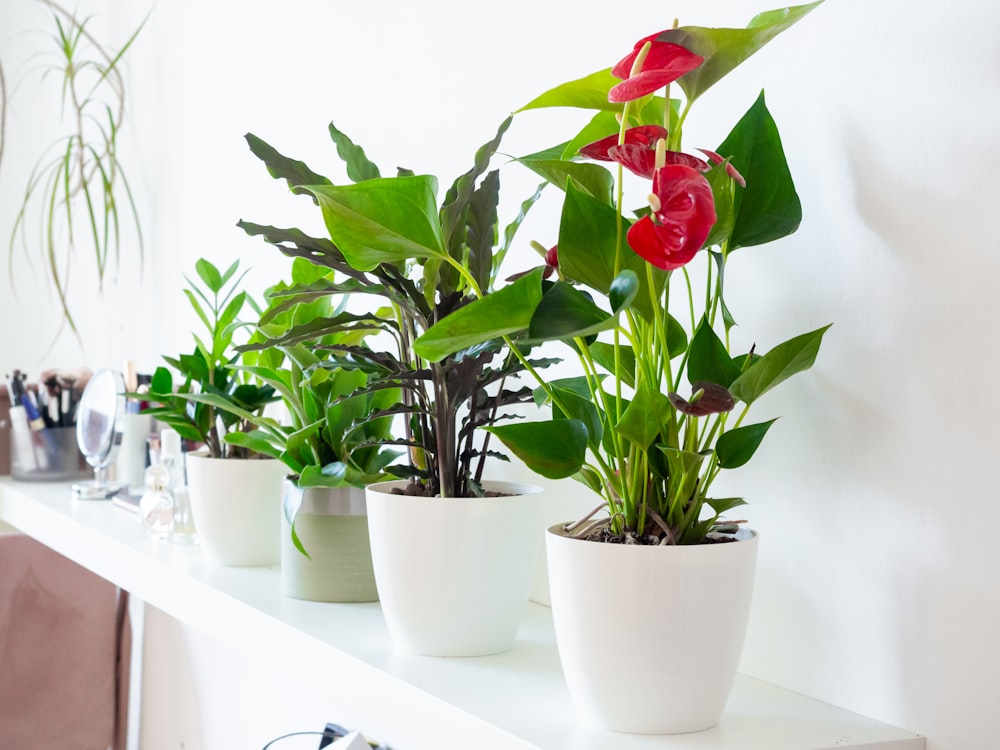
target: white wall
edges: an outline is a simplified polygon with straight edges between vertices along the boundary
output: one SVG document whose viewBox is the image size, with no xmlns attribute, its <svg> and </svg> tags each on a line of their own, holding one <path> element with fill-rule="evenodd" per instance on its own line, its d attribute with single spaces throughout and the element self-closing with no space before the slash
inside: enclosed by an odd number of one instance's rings
<svg viewBox="0 0 1000 750">
<path fill-rule="evenodd" d="M 817 367 L 762 404 L 759 416 L 784 415 L 738 484 L 763 541 L 756 602 L 743 666 L 750 674 L 927 735 L 931 750 L 986 750 L 997 745 L 990 700 L 997 695 L 1000 550 L 991 537 L 999 521 L 992 473 L 999 409 L 992 395 L 997 304 L 990 292 L 1000 279 L 997 172 L 1000 62 L 995 36 L 1000 10 L 989 0 L 957 0 L 946 5 L 890 0 L 830 0 L 701 101 L 686 131 L 687 143 L 716 144 L 763 86 L 782 133 L 806 215 L 800 232 L 774 247 L 742 251 L 731 266 L 729 302 L 747 335 L 765 348 L 795 333 L 833 321 Z M 319 229 L 316 213 L 267 177 L 240 138 L 248 129 L 336 177 L 324 127 L 331 118 L 389 170 L 397 164 L 453 179 L 508 112 L 549 86 L 617 61 L 635 39 L 673 22 L 736 26 L 769 5 L 745 0 L 676 0 L 661 11 L 594 2 L 507 2 L 495 8 L 458 2 L 364 3 L 173 0 L 158 4 L 132 56 L 133 128 L 125 135 L 150 240 L 142 286 L 123 291 L 94 313 L 85 356 L 64 339 L 47 361 L 36 331 L 52 328 L 36 301 L 46 299 L 38 276 L 20 277 L 21 303 L 0 292 L 2 320 L 39 320 L 0 332 L 0 370 L 38 368 L 42 362 L 115 364 L 128 354 L 150 368 L 160 353 L 189 345 L 180 277 L 201 254 L 221 262 L 244 256 L 261 287 L 286 267 L 283 260 L 233 227 L 238 218 Z M 8 135 L 8 157 L 0 168 L 0 240 L 7 234 L 32 149 L 47 121 L 41 105 L 21 91 Z M 20 32 L 45 18 L 37 2 L 6 0 L 0 6 L 0 58 L 12 76 L 22 64 L 33 38 Z M 107 32 L 123 40 L 145 10 L 137 4 L 94 0 L 86 8 L 116 15 Z M 514 127 L 506 143 L 513 154 L 549 144 L 538 117 Z M 540 212 L 524 238 L 551 239 L 552 215 Z"/>
</svg>

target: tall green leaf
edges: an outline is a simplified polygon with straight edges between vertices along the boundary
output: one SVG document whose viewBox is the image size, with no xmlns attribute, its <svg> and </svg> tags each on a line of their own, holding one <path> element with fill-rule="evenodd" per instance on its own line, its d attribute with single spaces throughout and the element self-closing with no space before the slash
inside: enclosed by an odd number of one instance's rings
<svg viewBox="0 0 1000 750">
<path fill-rule="evenodd" d="M 369 179 L 377 178 L 381 176 L 377 165 L 370 161 L 362 148 L 355 143 L 331 122 L 328 127 L 329 133 L 336 146 L 338 154 L 346 165 L 348 177 L 354 182 L 358 182 Z"/>
<path fill-rule="evenodd" d="M 745 29 L 686 26 L 664 32 L 657 39 L 680 45 L 707 59 L 702 65 L 677 80 L 689 100 L 695 100 L 722 78 L 782 32 L 796 23 L 820 4 L 823 0 L 809 4 L 767 11 L 755 16 Z"/>
<path fill-rule="evenodd" d="M 798 228 L 802 217 L 801 205 L 785 157 L 777 127 L 766 105 L 763 90 L 758 98 L 718 148 L 719 154 L 730 159 L 746 180 L 747 188 L 735 187 L 734 206 L 735 217 L 733 221 L 729 249 L 764 244 L 791 234 Z"/>
</svg>

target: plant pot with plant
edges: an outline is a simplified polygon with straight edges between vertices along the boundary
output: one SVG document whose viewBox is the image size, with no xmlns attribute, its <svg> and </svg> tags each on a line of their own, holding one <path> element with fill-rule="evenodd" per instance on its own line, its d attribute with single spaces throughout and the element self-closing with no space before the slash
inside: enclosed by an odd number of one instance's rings
<svg viewBox="0 0 1000 750">
<path fill-rule="evenodd" d="M 576 477 L 603 496 L 606 513 L 587 520 L 550 527 L 547 542 L 551 602 L 559 654 L 573 700 L 582 718 L 605 729 L 644 733 L 677 733 L 706 729 L 719 721 L 739 663 L 749 612 L 758 536 L 725 516 L 744 503 L 743 498 L 714 496 L 711 488 L 722 471 L 741 467 L 753 456 L 775 419 L 745 424 L 748 411 L 763 395 L 789 377 L 812 366 L 827 326 L 796 336 L 761 353 L 754 342 L 739 348 L 734 316 L 723 295 L 732 281 L 726 265 L 734 253 L 788 236 L 800 225 L 801 209 L 776 126 L 761 94 L 719 147 L 698 157 L 681 150 L 682 130 L 692 104 L 718 80 L 820 3 L 761 13 L 744 29 L 677 27 L 644 38 L 615 67 L 549 90 L 522 109 L 564 106 L 598 110 L 584 128 L 562 145 L 518 160 L 564 192 L 561 219 L 546 260 L 558 279 L 538 291 L 538 302 L 519 313 L 529 340 L 564 339 L 579 358 L 583 377 L 539 382 L 540 391 L 557 415 L 577 419 L 587 427 L 588 457 Z M 496 312 L 475 301 L 447 324 L 435 326 L 414 343 L 415 351 L 430 361 L 491 337 L 490 322 Z M 636 186 L 648 197 L 647 205 L 627 213 L 625 199 Z M 622 639 L 639 645 L 643 664 L 620 656 Z M 511 435 L 499 436 L 515 454 L 532 449 Z"/>
<path fill-rule="evenodd" d="M 223 565 L 260 566 L 278 564 L 280 557 L 281 482 L 287 470 L 284 464 L 228 438 L 238 432 L 248 432 L 267 404 L 276 400 L 274 388 L 237 369 L 239 354 L 234 350 L 233 336 L 248 324 L 238 319 L 245 306 L 251 304 L 246 292 L 238 289 L 243 276 L 234 278 L 239 266 L 238 260 L 222 272 L 204 258 L 195 263 L 201 284 L 189 280 L 185 295 L 210 335 L 204 341 L 195 334 L 195 351 L 175 357 L 163 357 L 184 380 L 176 385 L 168 367 L 158 367 L 152 376 L 149 393 L 141 397 L 155 404 L 144 411 L 178 432 L 182 438 L 205 447 L 185 454 L 185 465 L 192 512 L 200 545 L 208 559 Z"/>
<path fill-rule="evenodd" d="M 502 457 L 490 445 L 491 435 L 520 429 L 506 409 L 532 400 L 532 388 L 509 384 L 526 369 L 544 368 L 546 360 L 532 360 L 507 337 L 507 321 L 497 318 L 492 336 L 431 363 L 413 352 L 413 341 L 435 323 L 444 324 L 473 299 L 498 309 L 511 305 L 506 289 L 493 291 L 499 264 L 533 198 L 501 236 L 498 229 L 499 172 L 488 168 L 510 120 L 476 154 L 474 166 L 454 182 L 439 207 L 436 178 L 404 170 L 385 178 L 361 148 L 331 124 L 329 132 L 345 165 L 349 184 L 336 185 L 301 162 L 289 159 L 255 136 L 246 136 L 252 151 L 265 162 L 271 175 L 286 180 L 294 193 L 308 195 L 321 208 L 330 237 L 314 238 L 299 230 L 240 223 L 247 233 L 260 236 L 291 257 L 303 257 L 336 275 L 286 292 L 288 305 L 326 295 L 375 300 L 389 313 L 344 311 L 328 320 L 295 328 L 265 343 L 275 347 L 353 325 L 377 330 L 388 345 L 377 349 L 342 343 L 309 345 L 328 353 L 318 367 L 359 370 L 370 377 L 354 396 L 392 389 L 400 391 L 400 401 L 374 416 L 394 416 L 402 425 L 401 435 L 381 443 L 403 447 L 409 462 L 385 467 L 398 481 L 366 490 L 375 577 L 387 625 L 396 642 L 407 650 L 434 655 L 472 655 L 504 651 L 511 646 L 528 597 L 540 524 L 534 513 L 539 496 L 523 497 L 521 487 L 492 487 L 482 479 L 487 457 Z M 536 436 L 535 469 L 551 478 L 573 474 L 583 458 L 586 431 L 576 420 L 552 420 Z M 521 554 L 497 554 L 488 538 L 495 536 Z M 483 581 L 497 582 L 485 592 Z"/>
<path fill-rule="evenodd" d="M 275 285 L 265 295 L 270 302 L 248 343 L 240 347 L 243 364 L 236 367 L 275 389 L 287 411 L 287 422 L 245 412 L 241 415 L 256 429 L 228 433 L 226 441 L 280 460 L 289 470 L 282 487 L 281 592 L 294 598 L 336 602 L 368 602 L 377 600 L 363 487 L 387 477 L 383 468 L 399 454 L 383 445 L 391 439 L 391 409 L 399 400 L 399 389 L 384 388 L 353 395 L 368 384 L 369 376 L 360 370 L 323 366 L 333 345 L 361 346 L 373 330 L 369 322 L 344 319 L 346 297 L 334 305 L 332 295 L 318 295 L 305 300 L 292 290 L 331 281 L 332 271 L 297 257 L 292 264 L 292 283 Z M 271 344 L 272 336 L 284 339 L 280 345 Z"/>
</svg>

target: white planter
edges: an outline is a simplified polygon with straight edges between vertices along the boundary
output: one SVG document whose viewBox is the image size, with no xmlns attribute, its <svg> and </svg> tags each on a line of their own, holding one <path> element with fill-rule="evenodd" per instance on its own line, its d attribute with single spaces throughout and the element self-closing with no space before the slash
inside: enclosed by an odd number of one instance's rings
<svg viewBox="0 0 1000 750">
<path fill-rule="evenodd" d="M 756 532 L 743 532 L 745 537 L 738 542 L 680 547 L 623 545 L 582 541 L 562 536 L 561 523 L 548 529 L 547 540 L 550 595 L 558 651 L 571 697 L 580 718 L 602 729 L 643 734 L 672 734 L 699 731 L 717 725 L 729 696 L 741 656 L 749 614 L 758 541 Z"/>
<path fill-rule="evenodd" d="M 350 487 L 328 488 L 321 487 L 300 488 L 287 478 L 283 484 L 283 503 L 281 545 L 281 588 L 284 595 L 305 600 L 331 602 L 370 602 L 378 600 L 371 556 L 364 489 Z M 295 532 L 309 556 L 304 555 L 292 541 L 289 508 L 296 508 Z"/>
<path fill-rule="evenodd" d="M 280 560 L 281 534 L 281 483 L 288 470 L 282 462 L 271 459 L 216 459 L 196 452 L 186 454 L 186 467 L 190 501 L 198 540 L 206 557 L 214 563 L 233 566 L 264 566 L 277 564 Z"/>
<path fill-rule="evenodd" d="M 528 600 L 537 554 L 539 487 L 501 482 L 485 482 L 486 488 L 515 494 L 486 498 L 425 498 L 391 494 L 388 489 L 403 482 L 374 484 L 366 489 L 372 557 L 379 597 L 389 633 L 400 648 L 414 653 L 437 656 L 480 656 L 510 650 Z"/>
</svg>

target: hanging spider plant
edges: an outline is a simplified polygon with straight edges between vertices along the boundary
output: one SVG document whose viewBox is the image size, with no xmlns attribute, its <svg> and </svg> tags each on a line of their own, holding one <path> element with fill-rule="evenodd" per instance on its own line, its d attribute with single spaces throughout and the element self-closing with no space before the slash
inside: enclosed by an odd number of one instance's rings
<svg viewBox="0 0 1000 750">
<path fill-rule="evenodd" d="M 47 274 L 55 289 L 66 325 L 80 338 L 69 304 L 69 278 L 74 255 L 87 249 L 93 253 L 100 292 L 109 268 L 119 268 L 124 219 L 134 226 L 141 263 L 144 250 L 140 221 L 130 186 L 118 155 L 118 140 L 125 117 L 126 88 L 119 64 L 145 23 L 145 19 L 116 53 L 101 43 L 88 28 L 92 17 L 80 17 L 50 0 L 41 0 L 51 11 L 54 25 L 52 59 L 42 67 L 40 85 L 52 75 L 61 78 L 60 97 L 62 118 L 68 129 L 42 153 L 31 171 L 11 234 L 9 268 L 12 279 L 15 246 L 19 241 L 29 261 L 40 246 Z M 30 237 L 30 226 L 36 222 L 39 230 L 37 241 Z"/>
</svg>

